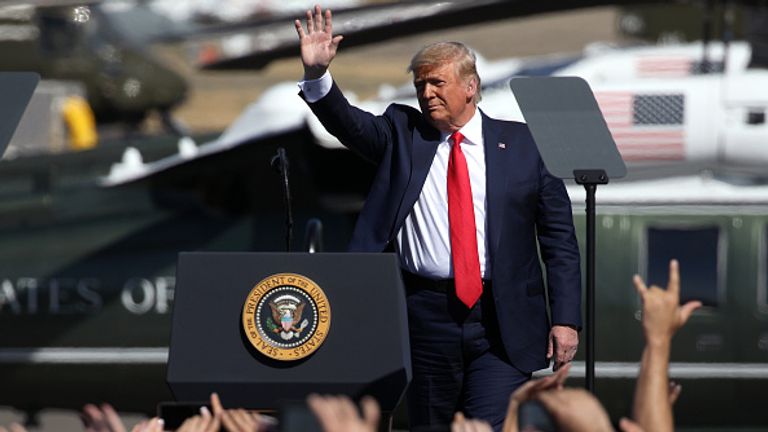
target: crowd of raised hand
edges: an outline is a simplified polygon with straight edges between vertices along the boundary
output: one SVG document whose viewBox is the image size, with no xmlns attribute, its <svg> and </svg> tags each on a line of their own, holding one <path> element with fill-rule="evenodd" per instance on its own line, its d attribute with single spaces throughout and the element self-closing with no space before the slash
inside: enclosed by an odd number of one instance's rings
<svg viewBox="0 0 768 432">
<path fill-rule="evenodd" d="M 642 323 L 645 341 L 634 398 L 632 419 L 622 418 L 619 422 L 619 430 L 626 432 L 665 432 L 674 430 L 672 407 L 680 394 L 681 387 L 669 381 L 668 370 L 672 336 L 702 303 L 694 301 L 679 306 L 680 286 L 678 263 L 674 260 L 670 262 L 668 286 L 664 289 L 656 286 L 647 287 L 640 276 L 635 276 L 634 285 L 642 301 Z M 583 431 L 614 431 L 609 417 L 602 405 L 591 393 L 579 388 L 569 388 L 564 386 L 570 367 L 570 363 L 550 376 L 527 382 L 511 395 L 503 432 L 532 431 L 539 430 L 537 423 L 543 416 L 521 416 L 521 407 L 530 402 L 543 408 L 545 420 L 551 423 L 555 430 L 576 432 Z M 369 397 L 362 398 L 360 409 L 347 397 L 310 395 L 306 403 L 325 432 L 374 432 L 379 430 L 380 410 L 375 400 Z M 180 432 L 255 432 L 280 430 L 273 418 L 242 409 L 225 409 L 216 393 L 211 395 L 211 410 L 203 407 L 198 415 L 189 418 L 176 430 Z M 109 404 L 99 406 L 87 404 L 81 414 L 85 432 L 128 432 L 119 416 Z M 484 432 L 492 430 L 489 424 L 479 420 L 467 419 L 461 412 L 457 412 L 450 427 L 450 432 Z M 165 430 L 163 419 L 156 417 L 135 425 L 130 432 L 161 432 Z M 13 423 L 8 428 L 0 427 L 0 432 L 26 432 L 25 427 Z"/>
</svg>

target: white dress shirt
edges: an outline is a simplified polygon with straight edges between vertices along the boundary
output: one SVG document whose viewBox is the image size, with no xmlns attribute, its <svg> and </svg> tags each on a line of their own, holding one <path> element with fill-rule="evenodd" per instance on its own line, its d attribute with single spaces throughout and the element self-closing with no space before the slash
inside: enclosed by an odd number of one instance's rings
<svg viewBox="0 0 768 432">
<path fill-rule="evenodd" d="M 448 140 L 449 134 L 441 133 L 442 141 L 439 145 L 420 195 L 397 235 L 396 244 L 402 267 L 410 272 L 433 279 L 444 279 L 453 277 L 447 196 L 447 171 L 452 143 Z M 464 138 L 460 146 L 466 158 L 472 194 L 481 274 L 483 278 L 489 278 L 490 272 L 486 240 L 486 177 L 481 114 L 476 110 L 472 118 L 460 130 Z"/>
<path fill-rule="evenodd" d="M 453 278 L 447 197 L 447 168 L 452 144 L 448 140 L 449 134 L 442 133 L 440 143 L 420 195 L 397 235 L 395 245 L 403 268 L 410 272 L 433 279 Z M 485 157 L 481 115 L 477 109 L 472 118 L 460 130 L 464 138 L 461 144 L 461 148 L 466 158 L 472 192 L 481 274 L 484 279 L 490 278 L 490 263 L 486 238 L 486 190 Z M 298 83 L 307 101 L 312 103 L 323 98 L 329 92 L 333 82 L 330 74 L 327 70 L 323 77 L 313 80 L 305 80 Z"/>
</svg>

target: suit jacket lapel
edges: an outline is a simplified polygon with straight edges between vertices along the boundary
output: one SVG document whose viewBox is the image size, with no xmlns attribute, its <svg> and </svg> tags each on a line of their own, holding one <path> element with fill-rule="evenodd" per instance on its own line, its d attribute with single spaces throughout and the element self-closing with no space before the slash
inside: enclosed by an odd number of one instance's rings
<svg viewBox="0 0 768 432">
<path fill-rule="evenodd" d="M 439 131 L 432 128 L 417 128 L 414 129 L 412 137 L 411 159 L 411 165 L 410 170 L 406 175 L 408 174 L 407 185 L 402 197 L 396 216 L 390 238 L 394 238 L 396 231 L 402 224 L 405 218 L 412 208 L 420 194 L 438 147 L 441 141 Z"/>
<path fill-rule="evenodd" d="M 486 235 L 492 264 L 498 247 L 502 225 L 504 194 L 508 173 L 511 167 L 506 156 L 508 151 L 506 147 L 512 143 L 505 143 L 502 139 L 502 131 L 494 125 L 494 122 L 481 111 L 486 169 L 486 197 L 487 207 L 486 211 L 487 231 Z"/>
</svg>

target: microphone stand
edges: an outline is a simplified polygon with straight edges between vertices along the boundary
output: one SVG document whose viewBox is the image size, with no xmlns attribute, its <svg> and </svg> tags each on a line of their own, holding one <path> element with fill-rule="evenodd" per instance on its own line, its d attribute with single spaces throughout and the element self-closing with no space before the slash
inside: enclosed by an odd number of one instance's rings
<svg viewBox="0 0 768 432">
<path fill-rule="evenodd" d="M 286 251 L 290 253 L 291 245 L 293 224 L 292 205 L 289 182 L 289 164 L 286 152 L 284 148 L 280 147 L 277 150 L 277 154 L 271 158 L 270 164 L 281 176 L 283 188 L 283 195 L 286 212 Z"/>
</svg>

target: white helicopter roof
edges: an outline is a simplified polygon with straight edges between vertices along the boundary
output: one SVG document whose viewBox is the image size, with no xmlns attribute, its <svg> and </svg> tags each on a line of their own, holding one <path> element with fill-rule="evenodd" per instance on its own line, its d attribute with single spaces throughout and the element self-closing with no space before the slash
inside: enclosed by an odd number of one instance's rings
<svg viewBox="0 0 768 432">
<path fill-rule="evenodd" d="M 582 77 L 591 84 L 613 81 L 632 80 L 647 78 L 678 78 L 693 75 L 701 66 L 701 61 L 704 55 L 704 45 L 700 42 L 672 45 L 655 45 L 631 47 L 587 47 L 584 58 L 556 71 L 554 75 Z M 742 71 L 746 69 L 751 57 L 751 46 L 746 42 L 738 41 L 725 45 L 721 42 L 710 42 L 707 47 L 707 57 L 713 64 L 722 63 L 727 54 L 725 68 L 726 72 Z"/>
</svg>

